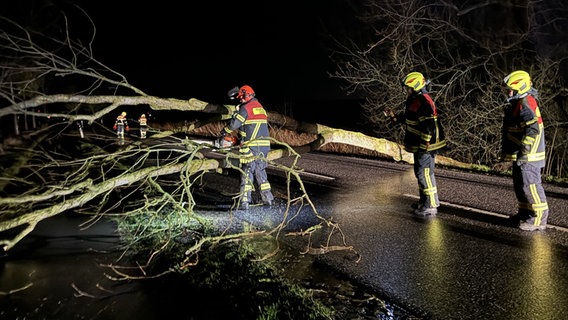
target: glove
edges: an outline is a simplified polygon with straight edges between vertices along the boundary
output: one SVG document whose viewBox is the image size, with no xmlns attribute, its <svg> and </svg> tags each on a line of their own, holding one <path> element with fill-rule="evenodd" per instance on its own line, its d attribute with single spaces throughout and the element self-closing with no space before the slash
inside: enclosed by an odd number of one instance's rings
<svg viewBox="0 0 568 320">
<path fill-rule="evenodd" d="M 117 125 L 114 125 L 113 128 L 113 130 L 117 130 Z"/>
<path fill-rule="evenodd" d="M 128 126 L 126 126 L 125 129 L 126 132 L 130 132 L 128 131 L 130 130 Z"/>
</svg>

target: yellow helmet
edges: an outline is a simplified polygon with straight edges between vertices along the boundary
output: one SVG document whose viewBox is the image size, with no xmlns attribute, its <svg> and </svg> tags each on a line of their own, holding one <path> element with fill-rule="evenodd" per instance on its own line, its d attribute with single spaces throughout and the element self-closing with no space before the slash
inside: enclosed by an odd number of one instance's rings
<svg viewBox="0 0 568 320">
<path fill-rule="evenodd" d="M 422 73 L 418 72 L 411 72 L 405 77 L 403 81 L 403 85 L 404 85 L 411 88 L 415 91 L 418 91 L 422 89 L 426 84 L 426 80 Z"/>
<path fill-rule="evenodd" d="M 121 115 L 121 116 L 125 116 L 128 114 L 126 112 L 122 112 Z"/>
<path fill-rule="evenodd" d="M 504 82 L 507 86 L 509 88 L 517 92 L 517 94 L 523 94 L 529 91 L 531 87 L 531 79 L 529 74 L 525 71 L 521 70 L 518 70 L 511 73 L 506 77 L 504 78 Z"/>
</svg>

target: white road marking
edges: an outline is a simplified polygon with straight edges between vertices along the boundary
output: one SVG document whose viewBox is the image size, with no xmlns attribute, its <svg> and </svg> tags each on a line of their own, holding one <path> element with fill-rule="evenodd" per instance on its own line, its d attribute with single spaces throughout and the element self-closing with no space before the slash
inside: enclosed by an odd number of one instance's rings
<svg viewBox="0 0 568 320">
<path fill-rule="evenodd" d="M 508 215 L 502 214 L 494 212 L 484 210 L 470 207 L 456 204 L 453 204 L 448 202 L 440 201 L 440 204 L 446 206 L 444 207 L 448 207 L 460 209 L 474 212 L 484 214 L 495 216 L 503 218 L 507 218 L 510 216 Z M 554 229 L 565 232 L 568 232 L 568 228 L 563 227 L 549 224 L 547 224 L 547 228 Z M 419 197 L 415 195 L 405 194 L 403 194 L 403 196 L 416 199 L 419 199 Z"/>
</svg>

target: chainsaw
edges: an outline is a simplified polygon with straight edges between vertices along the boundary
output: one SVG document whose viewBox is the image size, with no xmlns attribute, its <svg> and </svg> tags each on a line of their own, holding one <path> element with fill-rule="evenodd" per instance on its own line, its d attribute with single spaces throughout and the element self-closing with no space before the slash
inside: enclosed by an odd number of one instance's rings
<svg viewBox="0 0 568 320">
<path fill-rule="evenodd" d="M 215 148 L 222 149 L 229 149 L 234 146 L 238 144 L 238 140 L 235 136 L 227 135 L 226 135 L 215 140 Z"/>
</svg>

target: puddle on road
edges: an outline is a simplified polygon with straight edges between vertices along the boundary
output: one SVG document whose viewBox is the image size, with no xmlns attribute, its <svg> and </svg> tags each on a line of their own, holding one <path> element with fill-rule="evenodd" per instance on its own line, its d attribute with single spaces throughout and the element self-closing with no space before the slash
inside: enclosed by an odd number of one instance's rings
<svg viewBox="0 0 568 320">
<path fill-rule="evenodd" d="M 187 302 L 191 301 L 194 319 L 207 318 L 206 313 L 222 307 L 222 301 L 218 304 L 214 301 L 199 301 L 207 298 L 196 293 L 190 297 L 188 292 L 180 295 L 179 283 L 175 276 L 149 286 L 136 281 L 114 281 L 105 276 L 112 273 L 105 265 L 116 263 L 120 253 L 116 249 L 118 238 L 112 223 L 100 222 L 85 231 L 77 229 L 85 218 L 68 215 L 62 215 L 44 222 L 15 248 L 0 257 L 0 319 L 21 319 L 50 318 L 65 319 L 94 318 L 123 319 L 132 318 L 142 320 L 176 316 L 181 308 L 187 313 Z M 282 261 L 287 265 L 282 271 L 291 279 L 308 290 L 328 306 L 333 306 L 344 319 L 363 317 L 371 319 L 414 319 L 404 311 L 379 298 L 319 265 L 314 257 L 290 252 Z"/>
</svg>

